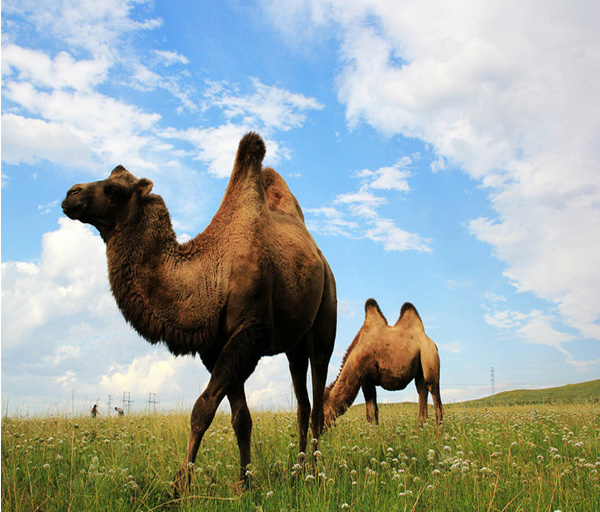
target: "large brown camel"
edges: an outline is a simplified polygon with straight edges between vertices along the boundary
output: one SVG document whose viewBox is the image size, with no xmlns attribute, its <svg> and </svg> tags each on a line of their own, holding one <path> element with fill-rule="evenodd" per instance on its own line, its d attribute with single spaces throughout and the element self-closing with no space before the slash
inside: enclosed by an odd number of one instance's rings
<svg viewBox="0 0 600 512">
<path fill-rule="evenodd" d="M 206 229 L 192 240 L 181 245 L 177 242 L 168 211 L 162 197 L 150 193 L 153 185 L 149 179 L 138 179 L 122 166 L 117 166 L 106 180 L 72 186 L 62 204 L 67 217 L 96 226 L 105 242 L 110 285 L 119 308 L 128 322 L 151 343 L 163 342 L 174 355 L 198 354 L 211 374 L 207 387 L 196 401 L 191 414 L 191 427 L 185 460 L 174 481 L 176 491 L 190 484 L 189 464 L 194 462 L 202 439 L 224 397 L 228 398 L 231 408 L 231 419 L 240 452 L 240 482 L 247 486 L 247 466 L 250 462 L 251 415 L 247 406 L 244 385 L 262 356 L 286 353 L 298 404 L 299 449 L 305 453 L 310 416 L 312 436 L 319 440 L 323 427 L 323 397 L 328 365 L 334 345 L 337 309 L 335 280 L 327 261 L 306 228 L 301 208 L 281 176 L 270 168 L 261 168 L 266 149 L 261 136 L 249 132 L 240 141 L 231 177 L 220 207 Z M 306 383 L 309 360 L 312 374 L 312 412 Z"/>
<path fill-rule="evenodd" d="M 441 401 L 439 387 L 440 361 L 436 345 L 425 333 L 423 324 L 415 307 L 408 302 L 402 306 L 400 316 L 395 325 L 389 326 L 375 299 L 368 299 L 365 304 L 365 321 L 344 355 L 341 369 L 335 381 L 326 388 L 324 402 L 325 426 L 329 427 L 341 416 L 354 401 L 360 388 L 362 388 L 366 404 L 366 415 L 369 422 L 378 424 L 378 409 L 376 397 L 376 385 L 390 391 L 404 389 L 414 378 L 419 397 L 419 427 L 427 417 L 427 393 L 431 392 L 436 415 L 437 431 L 439 435 L 443 414 L 443 406 Z"/>
</svg>

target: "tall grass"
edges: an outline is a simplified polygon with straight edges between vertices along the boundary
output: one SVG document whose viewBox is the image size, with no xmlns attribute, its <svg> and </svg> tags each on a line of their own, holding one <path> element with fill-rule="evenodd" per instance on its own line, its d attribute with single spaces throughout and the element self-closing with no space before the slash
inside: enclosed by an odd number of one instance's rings
<svg viewBox="0 0 600 512">
<path fill-rule="evenodd" d="M 5 511 L 126 510 L 190 510 L 299 511 L 352 510 L 449 511 L 453 510 L 534 511 L 600 510 L 600 412 L 595 404 L 475 408 L 456 405 L 447 407 L 442 434 L 437 439 L 433 423 L 416 433 L 416 404 L 399 404 L 381 407 L 379 428 L 370 427 L 364 419 L 364 406 L 355 406 L 324 436 L 316 456 L 316 472 L 310 463 L 310 455 L 304 465 L 298 463 L 298 439 L 295 413 L 254 413 L 251 490 L 240 493 L 234 484 L 238 476 L 238 450 L 228 415 L 218 414 L 203 441 L 194 468 L 190 493 L 177 499 L 170 496 L 170 484 L 184 454 L 189 424 L 187 413 L 105 418 L 82 418 L 2 419 L 2 506 Z"/>
</svg>

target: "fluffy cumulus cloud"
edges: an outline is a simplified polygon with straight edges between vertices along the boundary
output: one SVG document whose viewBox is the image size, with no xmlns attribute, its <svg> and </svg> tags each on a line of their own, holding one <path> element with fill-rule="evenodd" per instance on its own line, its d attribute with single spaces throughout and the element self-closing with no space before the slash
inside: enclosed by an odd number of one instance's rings
<svg viewBox="0 0 600 512">
<path fill-rule="evenodd" d="M 38 411 L 53 405 L 48 399 L 70 399 L 73 393 L 79 406 L 84 407 L 109 395 L 120 397 L 125 390 L 138 402 L 145 400 L 150 392 L 158 392 L 164 406 L 173 406 L 184 401 L 193 401 L 207 382 L 209 375 L 197 358 L 185 357 L 175 358 L 162 346 L 153 347 L 134 333 L 122 317 L 109 290 L 104 243 L 88 226 L 62 218 L 57 230 L 45 234 L 39 262 L 7 262 L 2 264 L 2 325 L 3 393 L 7 396 L 18 396 L 31 408 Z M 11 404 L 18 409 L 19 403 Z"/>
<path fill-rule="evenodd" d="M 437 158 L 431 169 L 436 172 L 457 168 L 474 178 L 487 190 L 495 216 L 473 219 L 468 229 L 476 238 L 492 246 L 494 255 L 505 264 L 505 275 L 518 290 L 530 292 L 556 306 L 559 321 L 576 330 L 576 338 L 600 339 L 600 267 L 596 261 L 600 246 L 600 112 L 596 99 L 600 73 L 598 58 L 600 6 L 594 2 L 575 5 L 558 2 L 459 2 L 372 0 L 366 1 L 306 0 L 285 13 L 275 9 L 270 1 L 266 5 L 283 31 L 294 25 L 293 18 L 305 20 L 314 32 L 335 27 L 339 43 L 340 69 L 337 82 L 339 99 L 345 104 L 349 126 L 364 122 L 387 134 L 417 137 L 431 144 Z M 548 343 L 561 349 L 572 336 L 549 333 Z M 346 229 L 337 216 L 331 229 Z M 373 207 L 372 200 L 366 196 L 360 207 Z M 370 232 L 379 238 L 384 227 Z"/>
</svg>

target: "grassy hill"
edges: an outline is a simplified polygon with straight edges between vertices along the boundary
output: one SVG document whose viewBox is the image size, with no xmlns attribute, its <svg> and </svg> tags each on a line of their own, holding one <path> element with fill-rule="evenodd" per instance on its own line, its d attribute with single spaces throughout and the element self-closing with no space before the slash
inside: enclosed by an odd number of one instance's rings
<svg viewBox="0 0 600 512">
<path fill-rule="evenodd" d="M 522 405 L 548 403 L 596 403 L 600 402 L 600 379 L 577 384 L 571 384 L 559 387 L 534 390 L 517 390 L 498 393 L 492 396 L 480 399 L 470 401 L 464 403 L 476 405 Z"/>
</svg>

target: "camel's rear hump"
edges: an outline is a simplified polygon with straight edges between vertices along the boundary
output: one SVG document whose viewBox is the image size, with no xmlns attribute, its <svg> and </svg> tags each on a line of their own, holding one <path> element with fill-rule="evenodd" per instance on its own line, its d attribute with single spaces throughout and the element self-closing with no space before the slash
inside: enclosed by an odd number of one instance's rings
<svg viewBox="0 0 600 512">
<path fill-rule="evenodd" d="M 420 316 L 415 306 L 411 302 L 407 302 L 403 304 L 401 310 L 400 315 L 395 325 L 403 324 L 407 327 L 412 327 L 419 328 L 424 331 L 424 327 Z"/>
<path fill-rule="evenodd" d="M 283 178 L 271 167 L 267 167 L 262 170 L 263 186 L 265 190 L 267 203 L 270 210 L 284 213 L 298 217 L 304 222 L 303 212 L 297 200 L 290 190 Z"/>
</svg>

